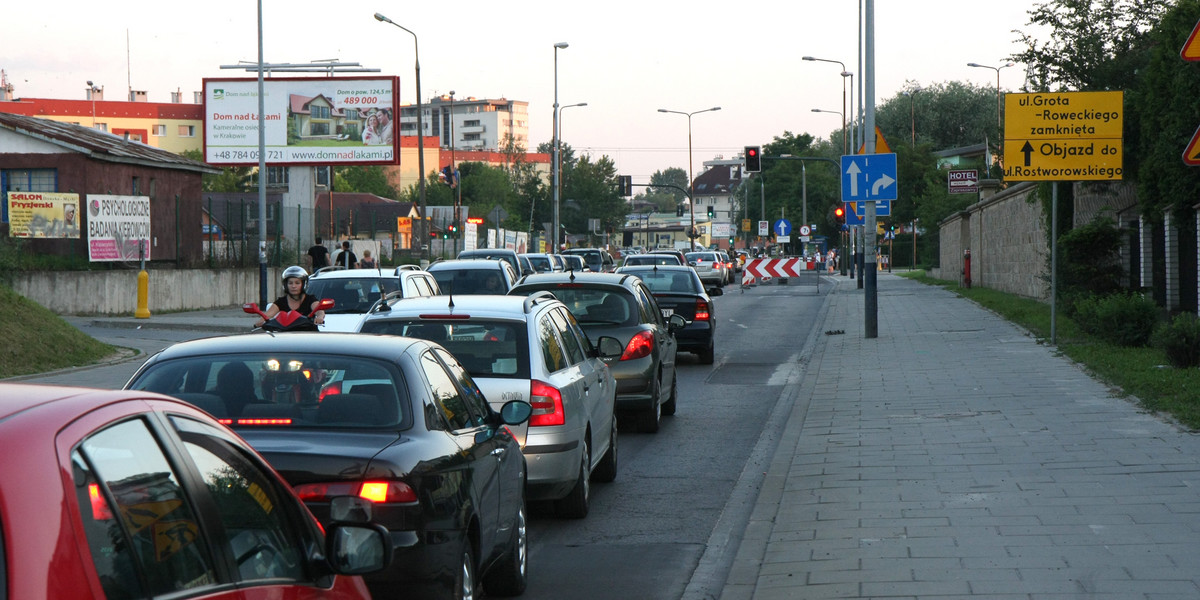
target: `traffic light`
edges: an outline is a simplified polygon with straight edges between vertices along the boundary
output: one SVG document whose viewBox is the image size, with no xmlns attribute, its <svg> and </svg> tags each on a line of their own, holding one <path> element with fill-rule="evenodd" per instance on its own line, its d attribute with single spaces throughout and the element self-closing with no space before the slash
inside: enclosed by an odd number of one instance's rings
<svg viewBox="0 0 1200 600">
<path fill-rule="evenodd" d="M 682 204 L 678 204 L 677 207 L 677 217 L 680 217 L 684 216 L 684 207 Z"/>
<path fill-rule="evenodd" d="M 633 195 L 632 190 L 632 176 L 619 175 L 618 178 L 619 195 L 625 197 L 629 197 Z"/>
<path fill-rule="evenodd" d="M 843 206 L 839 206 L 835 208 L 834 214 L 836 222 L 840 225 L 845 223 L 845 210 Z"/>
<path fill-rule="evenodd" d="M 715 206 L 714 206 L 709 205 L 707 209 L 707 215 L 709 219 L 715 218 Z"/>
<path fill-rule="evenodd" d="M 761 146 L 747 146 L 744 148 L 745 170 L 751 173 L 761 171 Z"/>
</svg>

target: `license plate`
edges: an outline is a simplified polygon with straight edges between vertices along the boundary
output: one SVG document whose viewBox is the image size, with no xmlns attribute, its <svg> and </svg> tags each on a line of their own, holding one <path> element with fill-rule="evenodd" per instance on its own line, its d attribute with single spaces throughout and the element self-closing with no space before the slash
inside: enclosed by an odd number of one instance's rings
<svg viewBox="0 0 1200 600">
<path fill-rule="evenodd" d="M 665 308 L 660 308 L 661 311 L 664 318 L 669 318 L 674 314 L 674 310 L 673 309 Z"/>
</svg>

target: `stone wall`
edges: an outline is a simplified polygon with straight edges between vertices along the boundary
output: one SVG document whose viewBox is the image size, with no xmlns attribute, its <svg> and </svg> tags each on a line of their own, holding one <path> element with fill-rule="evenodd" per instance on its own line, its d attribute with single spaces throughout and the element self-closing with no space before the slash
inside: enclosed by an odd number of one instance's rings
<svg viewBox="0 0 1200 600">
<path fill-rule="evenodd" d="M 84 272 L 70 271 L 13 273 L 11 284 L 14 291 L 61 315 L 132 315 L 137 307 L 138 270 Z M 257 268 L 247 269 L 148 270 L 148 307 L 151 313 L 229 307 L 257 301 L 259 296 L 259 272 Z M 279 281 L 280 269 L 268 268 L 268 298 L 272 300 L 282 293 Z"/>
<path fill-rule="evenodd" d="M 979 202 L 940 223 L 941 278 L 961 281 L 965 250 L 971 250 L 971 278 L 973 286 L 982 286 L 1026 297 L 1044 300 L 1049 298 L 1048 265 L 1049 245 L 1046 239 L 1041 203 L 1032 198 L 1036 184 L 1022 183 L 984 197 Z"/>
</svg>

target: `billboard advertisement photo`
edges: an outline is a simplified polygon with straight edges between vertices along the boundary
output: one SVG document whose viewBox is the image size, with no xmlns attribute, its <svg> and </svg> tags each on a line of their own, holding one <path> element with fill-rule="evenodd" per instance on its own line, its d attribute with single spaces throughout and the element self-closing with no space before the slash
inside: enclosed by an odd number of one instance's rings
<svg viewBox="0 0 1200 600">
<path fill-rule="evenodd" d="M 264 125 L 266 162 L 273 166 L 308 165 L 398 165 L 400 129 L 396 105 L 399 94 L 399 79 L 395 77 L 361 77 L 357 78 L 272 78 L 264 80 L 264 105 L 262 119 Z M 257 165 L 259 161 L 259 113 L 258 82 L 256 78 L 213 78 L 204 80 L 204 162 L 215 165 Z"/>
</svg>

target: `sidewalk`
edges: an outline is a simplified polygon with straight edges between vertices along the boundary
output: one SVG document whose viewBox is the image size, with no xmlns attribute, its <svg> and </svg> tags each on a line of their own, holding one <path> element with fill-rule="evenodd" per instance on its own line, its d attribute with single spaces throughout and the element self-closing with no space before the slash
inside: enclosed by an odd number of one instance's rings
<svg viewBox="0 0 1200 600">
<path fill-rule="evenodd" d="M 152 312 L 149 318 L 141 319 L 130 316 L 69 316 L 63 318 L 77 327 L 90 326 L 123 329 L 139 328 L 188 331 L 200 331 L 216 333 L 242 333 L 249 332 L 256 318 L 243 312 L 240 306 L 204 310 L 156 314 Z"/>
<path fill-rule="evenodd" d="M 1120 398 L 1055 351 L 994 314 L 941 288 L 926 286 L 886 273 L 878 273 L 878 338 L 864 339 L 863 292 L 844 276 L 833 291 L 787 423 L 720 598 L 726 600 L 857 598 L 1198 598 L 1200 588 L 1200 439 Z"/>
</svg>

